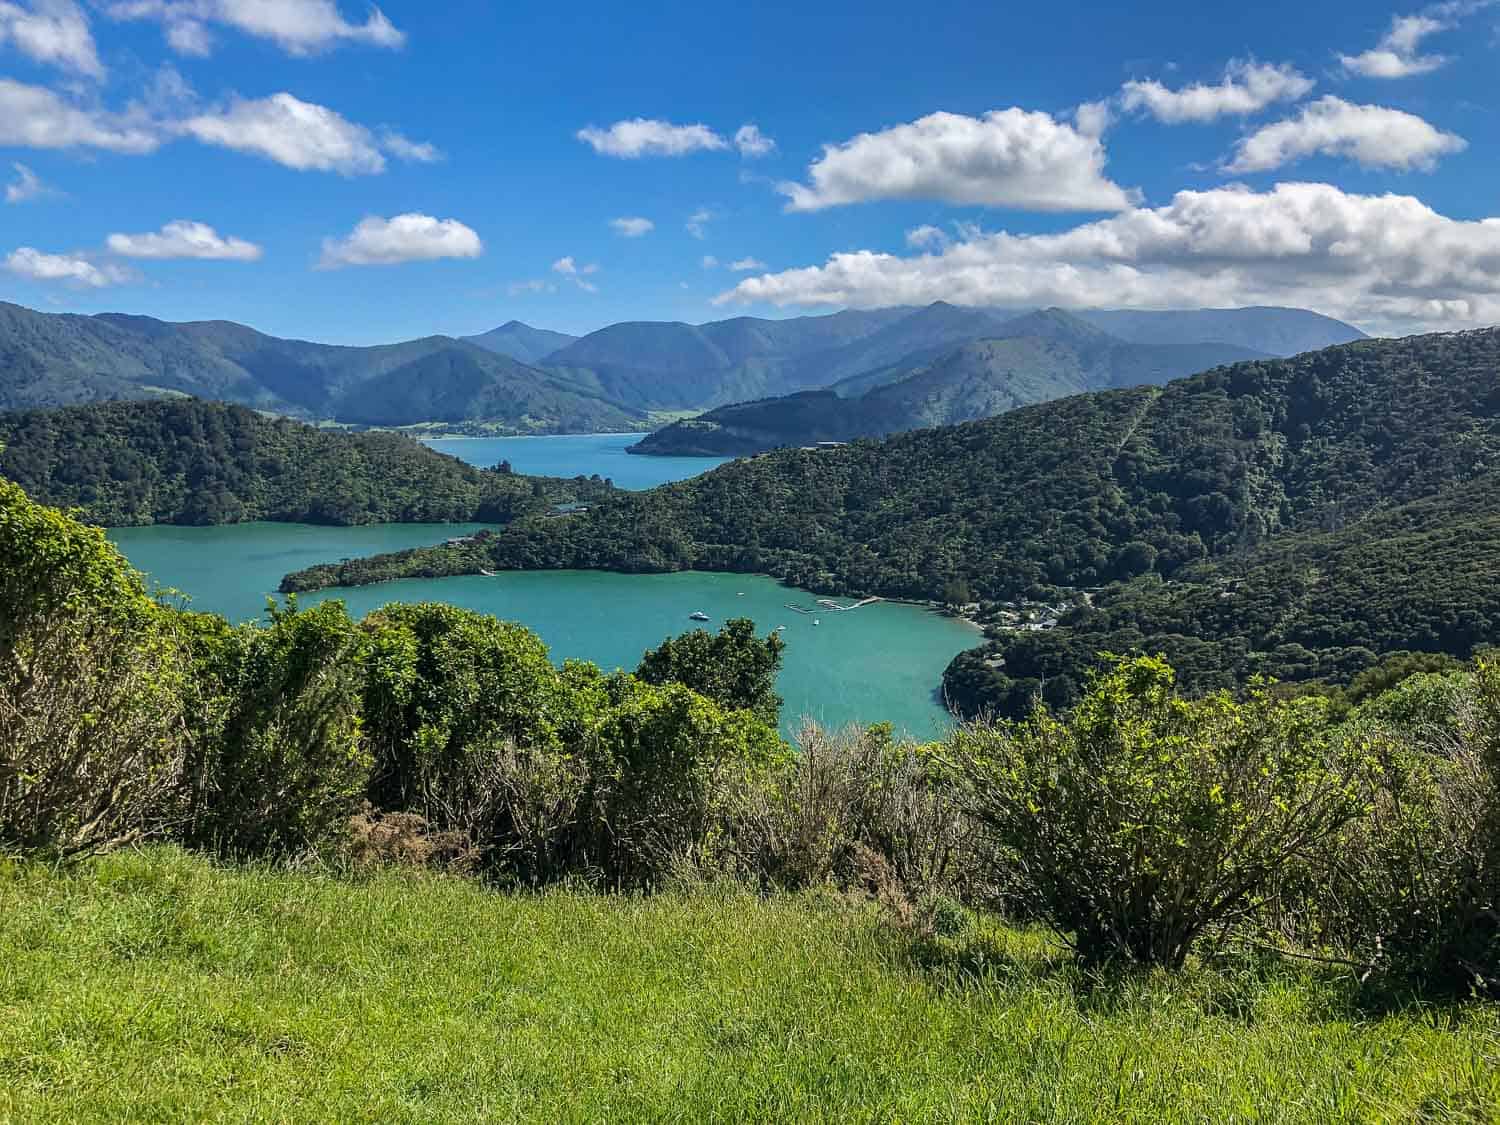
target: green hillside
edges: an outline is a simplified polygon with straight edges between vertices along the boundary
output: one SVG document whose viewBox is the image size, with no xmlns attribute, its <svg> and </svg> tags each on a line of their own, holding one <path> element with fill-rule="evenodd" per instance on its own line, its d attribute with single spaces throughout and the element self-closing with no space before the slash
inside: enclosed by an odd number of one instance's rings
<svg viewBox="0 0 1500 1125">
<path fill-rule="evenodd" d="M 968 342 L 928 363 L 907 362 L 844 379 L 828 390 L 724 407 L 650 434 L 632 449 L 635 453 L 671 455 L 744 455 L 784 446 L 882 436 L 913 429 L 949 425 L 997 415 L 1018 407 L 1094 390 L 1161 383 L 1215 366 L 1256 357 L 1245 349 L 1221 344 L 1150 345 L 1124 342 L 1061 310 L 1047 310 L 999 325 L 997 338 Z"/>
<path fill-rule="evenodd" d="M 1494 556 L 1486 521 L 1497 511 L 1487 476 L 1500 461 L 1500 329 L 1346 345 L 1289 359 L 1246 362 L 1157 387 L 1099 392 L 1017 410 L 997 418 L 817 452 L 790 450 L 737 461 L 693 481 L 609 501 L 574 519 L 519 522 L 489 547 L 485 566 L 518 568 L 585 567 L 638 571 L 713 569 L 770 573 L 802 586 L 841 593 L 984 602 L 997 637 L 984 668 L 1005 678 L 1042 681 L 1019 656 L 1006 672 L 992 666 L 1027 646 L 1063 655 L 1036 668 L 1077 679 L 1102 637 L 1125 648 L 1169 632 L 1198 639 L 1171 646 L 1188 676 L 1218 683 L 1229 670 L 1267 670 L 1288 678 L 1347 677 L 1385 651 L 1414 647 L 1465 655 L 1500 627 L 1483 586 Z M 473 563 L 440 550 L 350 563 L 288 577 L 288 588 L 456 572 Z M 1031 598 L 1072 605 L 1091 587 L 1096 607 L 1041 638 L 1004 631 L 999 603 Z M 1299 644 L 1315 655 L 1235 659 L 1233 644 L 1247 654 Z M 996 692 L 966 689 L 957 694 L 971 710 L 997 701 Z M 1252 579 L 1219 586 L 1230 566 L 1248 571 Z M 1394 531 L 1404 521 L 1426 519 L 1421 529 Z"/>
<path fill-rule="evenodd" d="M 558 481 L 481 471 L 400 435 L 319 430 L 290 420 L 268 417 L 243 407 L 180 399 L 167 401 L 100 404 L 52 410 L 0 414 L 0 477 L 12 479 L 42 503 L 63 508 L 80 508 L 91 522 L 107 526 L 233 523 L 260 520 L 342 525 L 393 522 L 498 522 L 563 501 L 601 493 L 602 486 L 585 481 Z"/>
<path fill-rule="evenodd" d="M 237 324 L 218 322 L 178 324 L 112 314 L 89 317 L 40 313 L 0 303 L 0 411 L 179 394 L 231 402 L 308 419 L 391 426 L 430 422 L 496 421 L 517 434 L 643 429 L 644 414 L 620 407 L 567 380 L 467 342 L 440 336 L 379 347 L 342 347 L 274 338 Z"/>
</svg>

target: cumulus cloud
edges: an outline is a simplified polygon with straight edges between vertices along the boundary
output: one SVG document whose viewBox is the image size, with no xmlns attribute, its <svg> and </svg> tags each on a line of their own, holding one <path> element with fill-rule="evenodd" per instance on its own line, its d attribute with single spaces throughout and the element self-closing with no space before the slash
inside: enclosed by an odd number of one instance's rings
<svg viewBox="0 0 1500 1125">
<path fill-rule="evenodd" d="M 762 133 L 758 126 L 749 122 L 737 130 L 734 137 L 734 144 L 742 156 L 748 158 L 756 158 L 768 155 L 777 148 L 776 141 Z"/>
<path fill-rule="evenodd" d="M 1354 105 L 1331 95 L 1304 107 L 1296 117 L 1265 126 L 1242 139 L 1224 170 L 1233 173 L 1268 171 L 1317 154 L 1351 158 L 1364 167 L 1431 170 L 1440 157 L 1463 151 L 1468 145 L 1462 138 L 1439 130 L 1420 117 L 1399 110 L 1369 105 Z"/>
<path fill-rule="evenodd" d="M 380 143 L 384 151 L 400 160 L 412 163 L 435 163 L 444 159 L 444 153 L 431 143 L 412 141 L 394 130 L 386 129 L 381 132 Z"/>
<path fill-rule="evenodd" d="M 1013 109 L 993 111 L 980 118 L 942 112 L 880 132 L 863 134 L 843 144 L 825 146 L 824 153 L 808 170 L 809 184 L 784 184 L 778 189 L 789 198 L 788 211 L 814 211 L 840 205 L 892 199 L 917 199 L 1047 212 L 1124 210 L 1131 204 L 1133 195 L 1104 177 L 1106 155 L 1099 138 L 1045 113 Z"/>
<path fill-rule="evenodd" d="M 600 268 L 597 264 L 580 265 L 573 256 L 565 256 L 552 264 L 552 271 L 571 282 L 583 291 L 594 293 L 598 291 L 597 286 L 587 280 L 588 277 L 599 272 Z"/>
<path fill-rule="evenodd" d="M 1215 85 L 1195 84 L 1173 91 L 1158 81 L 1133 81 L 1126 83 L 1121 92 L 1121 104 L 1128 111 L 1142 111 L 1166 124 L 1207 123 L 1224 116 L 1246 116 L 1278 102 L 1298 100 L 1312 90 L 1316 83 L 1288 65 L 1273 65 L 1234 60 L 1227 67 L 1222 81 Z"/>
<path fill-rule="evenodd" d="M 122 153 L 140 154 L 155 151 L 163 142 L 162 132 L 156 124 L 140 114 L 114 114 L 68 101 L 49 89 L 0 78 L 0 145 L 54 149 L 88 147 Z"/>
<path fill-rule="evenodd" d="M 1393 18 L 1391 28 L 1376 47 L 1353 56 L 1341 55 L 1340 61 L 1346 71 L 1368 78 L 1399 79 L 1429 73 L 1444 66 L 1448 60 L 1442 55 L 1422 55 L 1421 43 L 1430 36 L 1453 27 L 1452 16 L 1459 14 L 1459 6 L 1450 4 L 1427 13 Z"/>
<path fill-rule="evenodd" d="M 136 234 L 115 233 L 108 236 L 106 246 L 110 252 L 121 257 L 154 260 L 191 259 L 249 262 L 259 260 L 263 253 L 260 246 L 241 239 L 221 236 L 213 227 L 197 221 L 177 220 L 165 224 L 159 232 Z"/>
<path fill-rule="evenodd" d="M 949 235 L 940 228 L 929 224 L 920 226 L 907 231 L 905 236 L 905 240 L 908 246 L 914 248 L 931 248 L 940 249 L 946 247 L 952 241 Z"/>
<path fill-rule="evenodd" d="M 3 263 L 9 272 L 34 281 L 63 283 L 81 288 L 104 288 L 133 281 L 135 276 L 129 269 L 109 264 L 96 264 L 81 255 L 73 254 L 58 255 L 45 253 L 32 247 L 22 247 L 12 252 Z"/>
<path fill-rule="evenodd" d="M 728 269 L 733 272 L 750 272 L 769 269 L 767 264 L 753 257 L 746 257 L 730 263 Z"/>
<path fill-rule="evenodd" d="M 610 221 L 610 225 L 616 233 L 625 238 L 639 238 L 655 230 L 655 223 L 649 219 L 641 217 L 620 217 Z"/>
<path fill-rule="evenodd" d="M 293 169 L 337 172 L 346 176 L 381 173 L 386 167 L 385 153 L 406 160 L 433 161 L 442 155 L 432 146 L 413 142 L 389 130 L 378 138 L 368 128 L 350 121 L 328 107 L 306 102 L 284 92 L 261 99 L 235 98 L 226 106 L 188 117 L 181 125 L 182 131 L 202 142 L 260 156 Z"/>
<path fill-rule="evenodd" d="M 5 186 L 5 200 L 7 204 L 20 204 L 55 194 L 29 166 L 16 161 L 12 166 L 17 178 Z"/>
<path fill-rule="evenodd" d="M 74 0 L 0 0 L 0 46 L 10 44 L 35 61 L 63 68 L 97 80 L 104 76 L 104 69 L 99 59 L 87 15 Z"/>
<path fill-rule="evenodd" d="M 443 259 L 475 259 L 483 254 L 483 242 L 474 230 L 455 219 L 439 219 L 419 213 L 407 213 L 387 219 L 373 216 L 363 219 L 347 237 L 324 239 L 320 267 L 328 270 L 348 266 L 378 266 Z"/>
<path fill-rule="evenodd" d="M 836 254 L 823 265 L 745 279 L 718 302 L 767 302 L 778 305 L 875 307 L 948 301 L 966 305 L 1165 308 L 1278 304 L 1315 308 L 1379 331 L 1464 327 L 1500 321 L 1500 217 L 1471 221 L 1447 218 L 1410 195 L 1353 195 L 1327 184 L 1285 183 L 1263 193 L 1240 187 L 1181 192 L 1166 207 L 1138 209 L 1051 234 L 980 233 L 935 253 L 907 256 L 862 251 Z"/>
<path fill-rule="evenodd" d="M 656 119 L 636 118 L 620 121 L 604 129 L 592 126 L 579 130 L 575 137 L 593 148 L 596 153 L 617 158 L 633 159 L 650 156 L 682 156 L 701 151 L 721 151 L 729 148 L 729 142 L 704 124 L 679 125 Z"/>
<path fill-rule="evenodd" d="M 404 46 L 405 37 L 378 8 L 372 7 L 364 23 L 354 23 L 344 18 L 334 0 L 119 0 L 108 5 L 105 12 L 116 20 L 148 20 L 162 23 L 169 46 L 180 53 L 199 57 L 209 55 L 214 47 L 210 27 L 215 24 L 274 42 L 290 55 L 304 56 L 320 53 L 349 42 L 393 49 Z"/>
</svg>

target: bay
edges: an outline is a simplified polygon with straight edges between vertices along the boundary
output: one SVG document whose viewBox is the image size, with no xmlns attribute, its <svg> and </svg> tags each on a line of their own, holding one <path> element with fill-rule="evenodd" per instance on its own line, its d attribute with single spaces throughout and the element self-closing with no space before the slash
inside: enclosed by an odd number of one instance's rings
<svg viewBox="0 0 1500 1125">
<path fill-rule="evenodd" d="M 778 687 L 785 700 L 783 728 L 792 736 L 804 716 L 831 727 L 889 721 L 899 730 L 924 739 L 941 734 L 948 720 L 935 695 L 944 668 L 955 654 L 980 642 L 972 627 L 917 606 L 882 602 L 844 613 L 820 607 L 815 597 L 765 577 L 693 572 L 664 575 L 628 575 L 599 572 L 548 571 L 430 580 L 410 580 L 303 596 L 304 605 L 338 597 L 356 618 L 390 602 L 442 601 L 520 622 L 540 634 L 557 662 L 569 657 L 593 661 L 608 670 L 635 667 L 644 651 L 669 637 L 699 626 L 687 616 L 702 611 L 712 619 L 703 628 L 716 629 L 730 617 L 750 617 L 762 633 L 785 624 L 786 656 Z M 314 563 L 431 544 L 475 530 L 474 525 L 391 525 L 339 528 L 286 524 L 246 524 L 195 528 L 163 526 L 112 530 L 109 535 L 132 563 L 159 583 L 190 596 L 192 607 L 241 621 L 258 617 L 284 574 Z M 797 613 L 786 604 L 798 604 L 812 612 Z"/>
<path fill-rule="evenodd" d="M 430 439 L 426 442 L 431 448 L 482 468 L 491 468 L 503 461 L 510 461 L 513 471 L 523 474 L 563 477 L 598 474 L 625 490 L 643 490 L 696 476 L 726 462 L 727 458 L 641 456 L 628 454 L 627 448 L 643 439 L 643 433 L 523 437 Z"/>
</svg>

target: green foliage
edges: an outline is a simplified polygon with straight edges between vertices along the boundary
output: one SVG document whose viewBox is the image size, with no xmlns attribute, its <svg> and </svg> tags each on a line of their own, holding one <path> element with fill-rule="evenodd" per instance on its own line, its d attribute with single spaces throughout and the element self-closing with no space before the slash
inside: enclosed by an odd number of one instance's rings
<svg viewBox="0 0 1500 1125">
<path fill-rule="evenodd" d="M 167 830 L 181 818 L 180 783 L 185 740 L 182 701 L 184 665 L 170 613 L 147 595 L 144 582 L 97 530 L 85 528 L 61 513 L 31 502 L 19 487 L 0 478 L 0 847 L 69 854 L 109 847 Z"/>
<path fill-rule="evenodd" d="M 230 855 L 294 854 L 338 839 L 365 793 L 371 764 L 362 741 L 360 702 L 363 638 L 339 601 L 301 611 L 292 600 L 286 609 L 269 608 L 269 624 L 199 632 L 197 665 L 209 678 L 198 688 L 205 715 L 199 722 L 194 823 L 189 838 Z"/>
<path fill-rule="evenodd" d="M 779 633 L 772 633 L 763 640 L 756 639 L 753 620 L 742 618 L 729 620 L 716 636 L 699 629 L 669 640 L 645 654 L 635 674 L 640 681 L 657 685 L 681 683 L 729 710 L 746 710 L 771 727 L 778 725 L 782 700 L 774 690 L 786 643 Z"/>
<path fill-rule="evenodd" d="M 1313 700 L 1282 701 L 1257 688 L 1242 704 L 1222 694 L 1191 702 L 1178 696 L 1171 667 L 1154 658 L 1138 657 L 1095 677 L 1070 718 L 1063 721 L 1040 707 L 1024 723 L 975 726 L 955 734 L 951 750 L 955 779 L 972 817 L 992 833 L 998 866 L 1014 865 L 1037 911 L 1071 939 L 1083 962 L 1181 967 L 1200 935 L 1252 917 L 1273 890 L 1283 867 L 1327 838 L 1355 814 L 1353 767 L 1330 751 L 1322 704 Z"/>
<path fill-rule="evenodd" d="M 1474 989 L 1500 994 L 1500 664 L 1485 659 L 1473 675 L 1418 675 L 1359 709 L 1351 723 L 1369 747 L 1375 771 L 1366 797 L 1367 811 L 1324 849 L 1314 911 L 1323 921 L 1326 936 L 1356 960 L 1425 991 L 1465 993 Z"/>
<path fill-rule="evenodd" d="M 20 483 L 37 502 L 63 508 L 80 508 L 88 520 L 108 527 L 160 523 L 217 524 L 261 520 L 343 525 L 389 522 L 505 522 L 522 514 L 546 511 L 553 503 L 603 494 L 609 490 L 599 482 L 545 480 L 478 470 L 402 436 L 322 430 L 238 407 L 191 400 L 162 402 L 110 404 L 0 416 L 0 472 Z"/>
<path fill-rule="evenodd" d="M 366 740 L 375 761 L 369 795 L 378 808 L 414 811 L 443 827 L 472 831 L 484 842 L 505 829 L 495 821 L 494 793 L 485 773 L 488 761 L 509 750 L 554 753 L 591 724 L 584 706 L 587 693 L 576 691 L 549 661 L 546 647 L 530 630 L 482 614 L 442 604 L 390 605 L 366 618 L 361 628 L 368 640 L 363 695 Z"/>
</svg>

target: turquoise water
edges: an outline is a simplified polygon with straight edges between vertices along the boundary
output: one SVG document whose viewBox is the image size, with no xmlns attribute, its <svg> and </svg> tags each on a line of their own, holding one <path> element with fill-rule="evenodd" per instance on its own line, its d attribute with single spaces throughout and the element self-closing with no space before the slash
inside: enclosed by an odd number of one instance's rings
<svg viewBox="0 0 1500 1125">
<path fill-rule="evenodd" d="M 787 655 L 778 687 L 785 700 L 784 725 L 790 735 L 804 716 L 829 726 L 886 721 L 917 737 L 935 736 L 944 728 L 947 716 L 934 697 L 944 668 L 955 654 L 980 642 L 979 634 L 969 626 L 913 605 L 880 603 L 842 614 L 818 607 L 813 596 L 762 577 L 692 572 L 651 576 L 561 571 L 398 582 L 302 597 L 306 605 L 330 596 L 343 599 L 356 618 L 389 602 L 444 601 L 526 624 L 543 638 L 556 660 L 581 657 L 607 669 L 635 667 L 644 651 L 670 636 L 698 627 L 687 615 L 698 610 L 711 616 L 704 628 L 717 629 L 728 617 L 750 616 L 762 632 L 786 624 Z M 282 524 L 247 524 L 204 528 L 158 527 L 114 530 L 109 534 L 133 563 L 160 583 L 189 595 L 195 608 L 242 620 L 258 616 L 285 573 L 315 563 L 434 543 L 472 530 L 471 525 L 394 525 L 354 528 L 329 528 Z M 797 603 L 814 610 L 814 615 L 793 612 L 785 603 Z"/>
<path fill-rule="evenodd" d="M 435 450 L 487 469 L 507 459 L 515 472 L 536 475 L 567 477 L 596 474 L 612 480 L 617 487 L 629 490 L 642 490 L 699 475 L 725 462 L 725 458 L 636 456 L 626 453 L 627 447 L 641 440 L 642 434 L 597 434 L 532 437 L 441 439 L 426 442 Z"/>
</svg>

